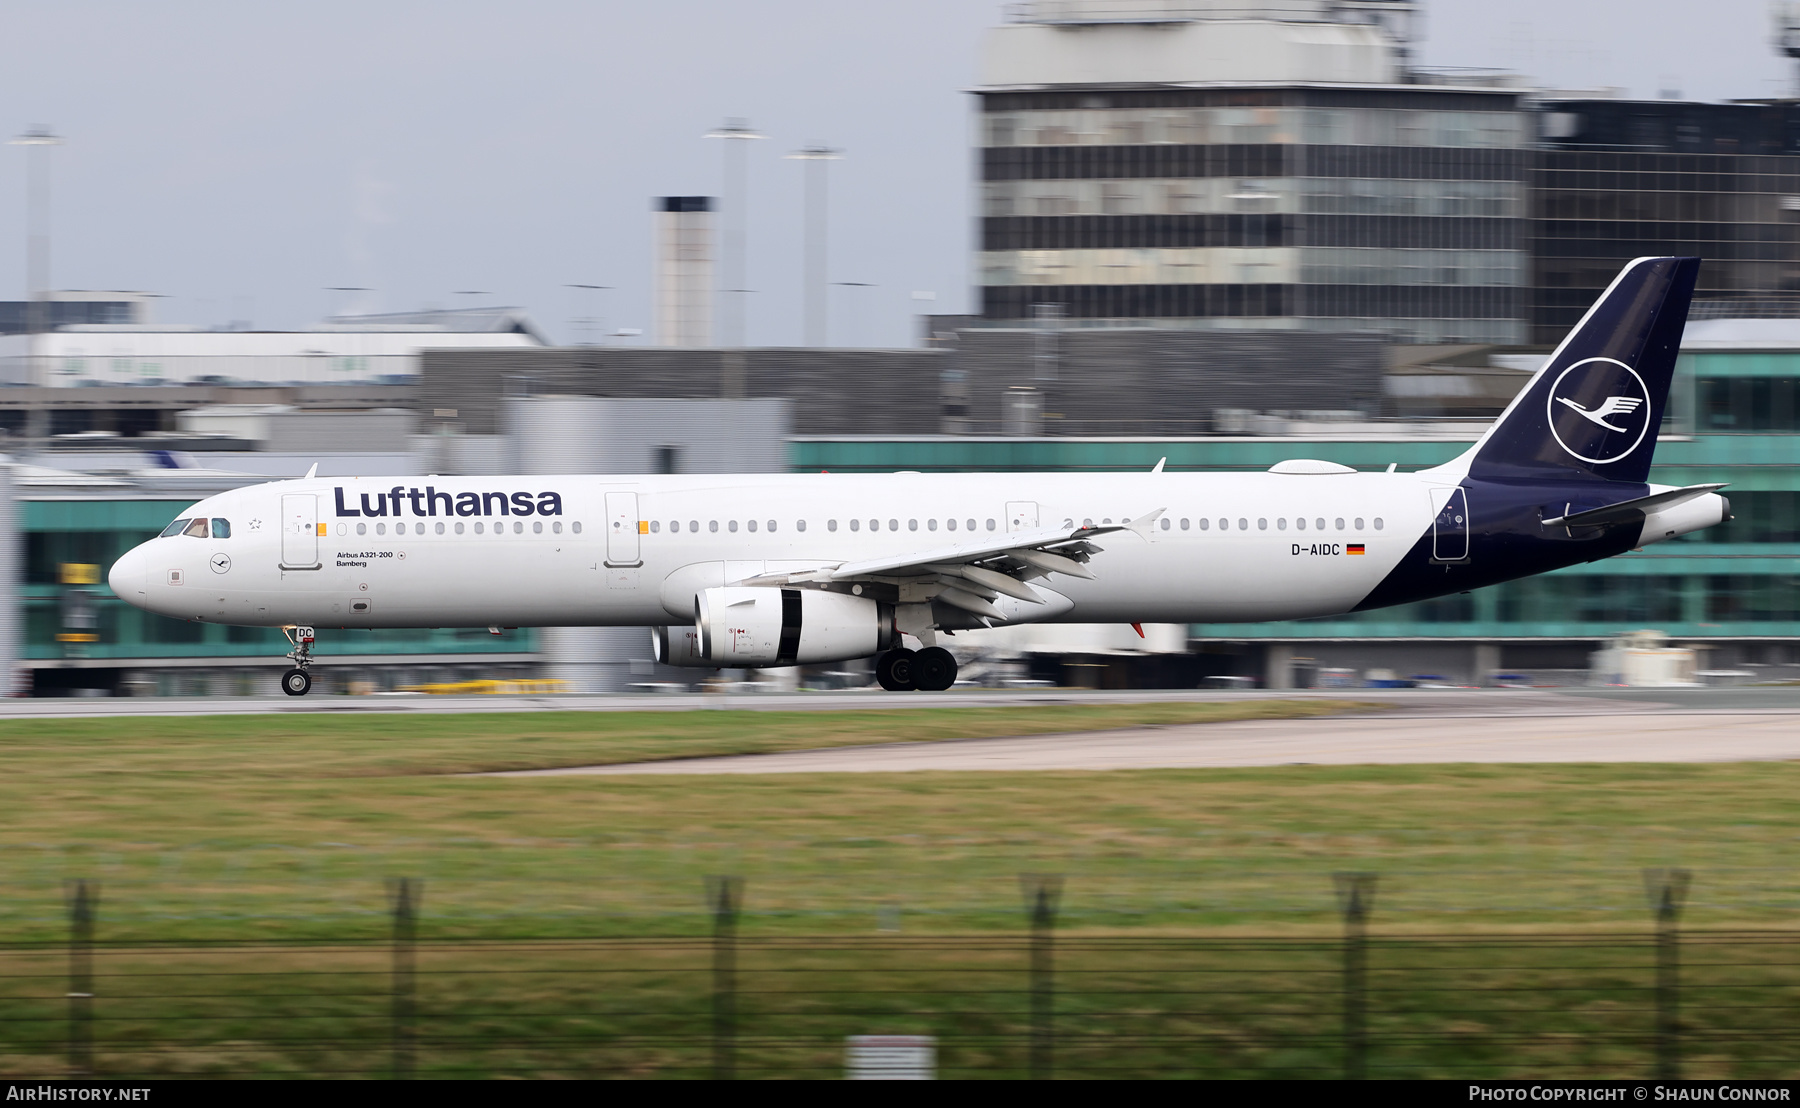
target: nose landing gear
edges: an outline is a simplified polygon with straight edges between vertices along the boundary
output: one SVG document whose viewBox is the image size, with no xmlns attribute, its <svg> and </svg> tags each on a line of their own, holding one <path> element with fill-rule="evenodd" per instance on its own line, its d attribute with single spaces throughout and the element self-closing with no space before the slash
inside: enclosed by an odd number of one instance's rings
<svg viewBox="0 0 1800 1108">
<path fill-rule="evenodd" d="M 945 691 L 954 685 L 958 667 L 954 655 L 941 647 L 931 647 L 916 652 L 906 649 L 891 650 L 879 656 L 876 663 L 876 677 L 882 688 L 888 691 Z"/>
<path fill-rule="evenodd" d="M 281 687 L 288 696 L 305 696 L 310 690 L 312 681 L 309 671 L 312 661 L 311 652 L 315 637 L 315 628 L 308 626 L 284 626 L 281 630 L 295 648 L 285 656 L 294 661 L 295 667 L 284 671 L 281 677 Z"/>
</svg>

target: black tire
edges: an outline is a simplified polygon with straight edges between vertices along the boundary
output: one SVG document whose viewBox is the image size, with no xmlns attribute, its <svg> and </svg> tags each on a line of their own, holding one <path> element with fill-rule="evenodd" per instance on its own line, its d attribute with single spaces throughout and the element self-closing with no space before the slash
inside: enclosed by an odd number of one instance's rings
<svg viewBox="0 0 1800 1108">
<path fill-rule="evenodd" d="M 876 662 L 876 676 L 881 687 L 888 691 L 910 691 L 914 689 L 914 652 L 908 649 L 894 649 L 881 655 Z"/>
<path fill-rule="evenodd" d="M 282 690 L 289 696 L 305 696 L 310 690 L 312 682 L 309 672 L 298 668 L 291 668 L 283 673 L 281 679 Z"/>
<path fill-rule="evenodd" d="M 912 672 L 916 688 L 921 691 L 944 691 L 950 689 L 955 681 L 958 666 L 954 656 L 948 651 L 940 647 L 932 647 L 919 651 L 912 662 Z"/>
</svg>

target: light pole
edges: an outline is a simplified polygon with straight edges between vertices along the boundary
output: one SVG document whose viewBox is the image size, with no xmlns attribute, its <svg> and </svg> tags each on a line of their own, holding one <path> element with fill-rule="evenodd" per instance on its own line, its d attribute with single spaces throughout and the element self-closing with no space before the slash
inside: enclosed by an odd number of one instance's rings
<svg viewBox="0 0 1800 1108">
<path fill-rule="evenodd" d="M 10 140 L 10 144 L 27 147 L 27 299 L 25 327 L 31 364 L 29 370 L 32 384 L 46 384 L 45 375 L 39 372 L 36 336 L 51 329 L 47 318 L 50 272 L 50 179 L 49 148 L 63 142 L 46 126 L 40 125 Z"/>
<path fill-rule="evenodd" d="M 584 337 L 591 335 L 593 327 L 599 326 L 603 339 L 605 335 L 603 315 L 599 310 L 600 301 L 597 292 L 610 290 L 614 287 L 579 283 L 570 283 L 563 286 L 570 289 L 591 291 L 597 293 L 594 298 L 595 308 L 592 314 L 586 317 L 577 317 L 570 322 L 581 325 L 581 333 Z M 589 342 L 582 342 L 577 345 L 595 345 Z"/>
<path fill-rule="evenodd" d="M 847 345 L 854 345 L 855 337 L 860 331 L 863 320 L 860 302 L 856 294 L 852 294 L 848 333 L 845 340 Z M 830 283 L 835 287 L 852 288 L 872 288 L 877 287 L 874 283 L 864 282 L 842 281 Z"/>
<path fill-rule="evenodd" d="M 743 348 L 746 343 L 746 246 L 747 198 L 746 143 L 766 137 L 752 130 L 745 119 L 729 118 L 722 126 L 707 133 L 704 138 L 725 140 L 724 155 L 723 286 L 720 301 L 720 345 L 727 348 Z"/>
<path fill-rule="evenodd" d="M 349 286 L 329 286 L 322 290 L 339 293 L 352 293 L 371 292 L 376 290 L 367 287 Z M 328 318 L 343 318 L 350 314 L 340 309 L 348 306 L 349 302 L 347 298 L 339 301 L 338 310 L 334 312 L 328 312 Z"/>
<path fill-rule="evenodd" d="M 841 159 L 843 152 L 820 144 L 812 144 L 785 157 L 808 162 L 805 184 L 806 236 L 804 279 L 805 307 L 805 344 L 811 346 L 825 346 L 827 338 L 826 274 L 827 262 L 827 181 L 824 163 Z"/>
</svg>

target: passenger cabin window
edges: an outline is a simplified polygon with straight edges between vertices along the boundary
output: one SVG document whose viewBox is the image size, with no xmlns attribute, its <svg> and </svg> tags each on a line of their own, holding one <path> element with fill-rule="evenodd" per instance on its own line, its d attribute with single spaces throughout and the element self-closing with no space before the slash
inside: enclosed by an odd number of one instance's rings
<svg viewBox="0 0 1800 1108">
<path fill-rule="evenodd" d="M 190 522 L 190 518 L 178 518 L 170 523 L 163 531 L 159 537 L 169 537 L 181 534 Z"/>
<path fill-rule="evenodd" d="M 208 519 L 198 517 L 191 520 L 182 534 L 189 537 L 207 538 L 209 533 Z"/>
<path fill-rule="evenodd" d="M 212 537 L 216 539 L 227 539 L 231 537 L 231 528 L 228 519 L 215 517 L 211 521 Z"/>
</svg>

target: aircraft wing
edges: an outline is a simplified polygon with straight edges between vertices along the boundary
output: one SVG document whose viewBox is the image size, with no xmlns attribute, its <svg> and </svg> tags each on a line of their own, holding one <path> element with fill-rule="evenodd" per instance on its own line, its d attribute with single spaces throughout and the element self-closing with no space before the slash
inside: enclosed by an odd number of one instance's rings
<svg viewBox="0 0 1800 1108">
<path fill-rule="evenodd" d="M 1166 509 L 1158 509 L 1132 521 L 1114 525 L 1048 527 L 881 558 L 765 574 L 738 583 L 763 586 L 841 583 L 905 583 L 923 599 L 937 598 L 985 617 L 1006 618 L 990 602 L 1003 594 L 1035 605 L 1045 601 L 1025 582 L 1057 573 L 1094 580 L 1095 576 L 1085 563 L 1104 550 L 1090 541 L 1106 534 L 1131 531 L 1145 537 Z"/>
</svg>

